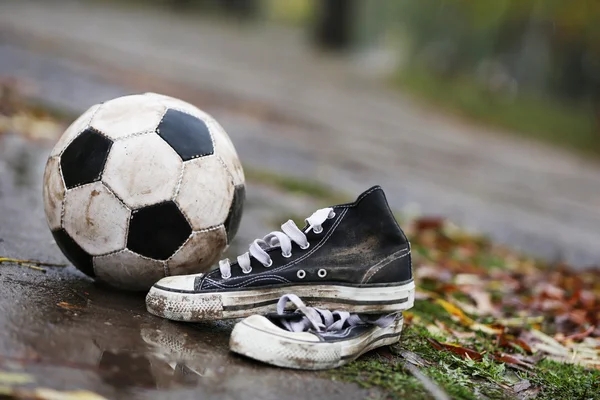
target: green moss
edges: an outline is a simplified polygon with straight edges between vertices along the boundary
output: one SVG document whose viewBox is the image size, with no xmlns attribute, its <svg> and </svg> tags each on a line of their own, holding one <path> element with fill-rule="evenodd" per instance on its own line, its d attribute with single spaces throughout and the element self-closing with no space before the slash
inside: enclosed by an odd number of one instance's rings
<svg viewBox="0 0 600 400">
<path fill-rule="evenodd" d="M 531 382 L 540 386 L 542 390 L 536 399 L 600 399 L 600 370 L 589 370 L 582 367 L 545 360 L 540 363 L 536 370 L 536 374 L 529 377 Z"/>
<path fill-rule="evenodd" d="M 448 352 L 435 350 L 427 340 L 431 335 L 422 327 L 408 326 L 404 332 L 400 344 L 390 348 L 393 354 L 392 359 L 386 359 L 375 354 L 367 355 L 356 361 L 336 370 L 324 372 L 324 376 L 337 380 L 355 383 L 365 388 L 378 388 L 385 393 L 386 398 L 395 399 L 427 399 L 431 398 L 430 394 L 424 389 L 420 382 L 406 371 L 403 366 L 404 359 L 400 357 L 401 350 L 407 350 L 417 354 L 430 364 L 420 370 L 440 385 L 453 399 L 475 400 L 484 397 L 491 399 L 505 399 L 510 397 L 498 383 L 506 383 L 504 364 L 495 362 L 487 358 L 480 362 L 469 360 L 464 360 Z"/>
</svg>

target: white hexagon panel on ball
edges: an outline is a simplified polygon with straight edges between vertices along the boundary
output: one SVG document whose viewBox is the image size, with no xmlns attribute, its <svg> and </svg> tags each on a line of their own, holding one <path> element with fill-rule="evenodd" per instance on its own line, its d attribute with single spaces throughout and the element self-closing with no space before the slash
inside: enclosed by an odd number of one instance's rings
<svg viewBox="0 0 600 400">
<path fill-rule="evenodd" d="M 182 161 L 178 155 L 164 140 L 154 133 L 147 133 L 142 135 L 135 136 L 120 140 L 114 143 L 110 151 L 102 179 L 128 207 L 133 209 L 148 205 L 166 201 L 172 198 L 181 176 L 182 168 Z"/>
<path fill-rule="evenodd" d="M 100 255 L 124 249 L 128 223 L 130 216 L 130 210 L 125 207 L 116 196 L 109 191 L 101 182 L 95 182 L 68 191 L 65 198 L 64 227 L 66 231 L 81 248 L 91 255 Z"/>
<path fill-rule="evenodd" d="M 165 107 L 158 101 L 143 95 L 130 95 L 111 100 L 102 104 L 101 108 L 96 112 L 89 125 L 111 139 L 116 140 L 133 135 L 148 132 L 154 132 L 165 111 Z"/>
<path fill-rule="evenodd" d="M 216 156 L 204 157 L 186 162 L 180 187 L 176 200 L 184 214 L 190 222 L 194 230 L 200 230 L 210 228 L 225 222 L 233 198 L 234 186 L 228 172 Z"/>
</svg>

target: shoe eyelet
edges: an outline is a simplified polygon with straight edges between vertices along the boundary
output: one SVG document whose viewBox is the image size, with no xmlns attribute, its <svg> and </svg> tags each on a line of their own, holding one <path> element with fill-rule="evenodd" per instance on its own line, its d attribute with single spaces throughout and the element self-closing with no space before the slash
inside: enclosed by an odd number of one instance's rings
<svg viewBox="0 0 600 400">
<path fill-rule="evenodd" d="M 297 275 L 298 278 L 302 279 L 306 276 L 306 272 L 303 270 L 298 270 Z"/>
<path fill-rule="evenodd" d="M 245 274 L 249 274 L 252 270 L 251 266 L 248 270 L 243 270 L 241 271 Z"/>
<path fill-rule="evenodd" d="M 285 258 L 289 258 L 293 255 L 292 254 L 290 251 L 288 254 L 282 253 L 282 256 Z"/>
<path fill-rule="evenodd" d="M 313 228 L 313 233 L 318 234 L 322 233 L 323 231 L 322 225 L 321 227 L 320 225 L 319 229 L 317 229 Z"/>
<path fill-rule="evenodd" d="M 227 275 L 223 275 L 221 276 L 223 280 L 224 279 L 225 280 L 231 278 L 231 274 Z"/>
<path fill-rule="evenodd" d="M 306 245 L 307 246 L 302 247 L 304 246 L 300 246 L 300 249 L 305 250 L 309 248 L 310 247 L 310 243 L 308 241 Z"/>
<path fill-rule="evenodd" d="M 324 269 L 319 269 L 317 273 L 320 278 L 324 278 L 327 274 L 327 271 Z"/>
<path fill-rule="evenodd" d="M 269 261 L 269 264 L 265 265 L 263 265 L 267 268 L 272 266 L 273 265 L 273 261 L 271 258 Z"/>
<path fill-rule="evenodd" d="M 331 219 L 335 218 L 336 214 L 333 210 L 330 214 L 331 215 L 327 217 L 327 219 Z"/>
</svg>

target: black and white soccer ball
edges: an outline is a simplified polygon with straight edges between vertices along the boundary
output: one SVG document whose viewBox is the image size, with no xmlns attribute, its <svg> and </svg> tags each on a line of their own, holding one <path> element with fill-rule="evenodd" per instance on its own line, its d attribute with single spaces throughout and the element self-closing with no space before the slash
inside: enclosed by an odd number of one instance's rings
<svg viewBox="0 0 600 400">
<path fill-rule="evenodd" d="M 165 276 L 204 272 L 217 261 L 236 233 L 241 220 L 245 195 L 244 173 L 234 146 L 225 131 L 214 118 L 187 102 L 155 93 L 147 93 L 121 97 L 93 106 L 71 124 L 52 150 L 45 170 L 43 196 L 47 221 L 57 244 L 69 260 L 84 273 L 118 288 L 143 291 Z"/>
</svg>

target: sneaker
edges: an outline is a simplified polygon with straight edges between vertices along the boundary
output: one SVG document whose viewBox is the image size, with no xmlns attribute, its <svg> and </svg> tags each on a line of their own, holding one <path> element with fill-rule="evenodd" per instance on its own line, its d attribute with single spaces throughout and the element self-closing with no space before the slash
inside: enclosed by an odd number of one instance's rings
<svg viewBox="0 0 600 400">
<path fill-rule="evenodd" d="M 407 310 L 413 306 L 415 289 L 411 266 L 410 244 L 391 212 L 382 188 L 375 186 L 358 197 L 354 203 L 344 204 L 318 210 L 306 219 L 306 226 L 300 230 L 291 219 L 283 224 L 280 231 L 275 231 L 252 243 L 248 252 L 238 257 L 236 261 L 221 260 L 218 268 L 208 273 L 163 278 L 152 287 L 146 298 L 147 309 L 152 314 L 169 319 L 183 321 L 195 321 L 245 317 L 274 311 L 279 298 L 286 293 L 295 293 L 312 306 L 361 313 L 385 313 Z"/>
<path fill-rule="evenodd" d="M 385 345 L 391 345 L 399 341 L 403 323 L 402 313 L 381 316 L 351 314 L 344 311 L 331 311 L 308 307 L 295 295 L 289 294 L 282 297 L 277 304 L 277 314 L 255 315 L 246 318 L 235 325 L 230 338 L 230 349 L 234 352 L 263 362 L 281 367 L 313 370 L 335 368 L 354 360 L 366 352 Z M 293 312 L 285 312 L 284 308 L 289 300 L 298 308 Z"/>
</svg>

